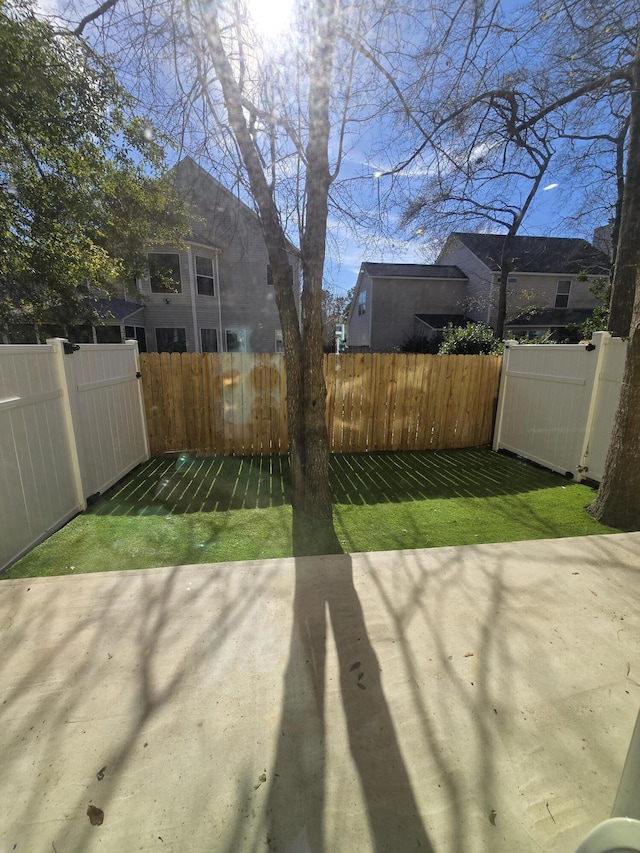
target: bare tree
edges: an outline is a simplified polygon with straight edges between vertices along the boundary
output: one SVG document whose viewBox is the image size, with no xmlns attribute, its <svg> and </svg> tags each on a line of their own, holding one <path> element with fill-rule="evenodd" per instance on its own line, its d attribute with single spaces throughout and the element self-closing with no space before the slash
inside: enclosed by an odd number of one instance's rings
<svg viewBox="0 0 640 853">
<path fill-rule="evenodd" d="M 223 183 L 232 184 L 257 212 L 266 244 L 283 334 L 287 380 L 287 407 L 295 530 L 301 530 L 300 519 L 314 522 L 304 545 L 298 543 L 297 550 L 327 551 L 339 549 L 333 530 L 328 471 L 329 454 L 325 415 L 326 390 L 323 372 L 322 286 L 328 218 L 333 191 L 343 170 L 345 156 L 382 112 L 393 93 L 366 52 L 353 47 L 370 38 L 370 49 L 378 53 L 400 40 L 396 17 L 403 17 L 386 3 L 342 4 L 332 0 L 294 4 L 290 26 L 270 41 L 254 23 L 250 6 L 243 0 L 147 0 L 140 4 L 119 0 L 103 15 L 93 43 L 100 52 L 118 50 L 123 77 L 140 101 L 165 117 L 164 131 L 181 137 L 190 153 L 226 171 Z M 301 317 L 297 312 L 290 262 L 291 241 L 298 242 L 302 276 Z M 349 211 L 347 183 L 333 193 L 338 213 Z"/>
</svg>

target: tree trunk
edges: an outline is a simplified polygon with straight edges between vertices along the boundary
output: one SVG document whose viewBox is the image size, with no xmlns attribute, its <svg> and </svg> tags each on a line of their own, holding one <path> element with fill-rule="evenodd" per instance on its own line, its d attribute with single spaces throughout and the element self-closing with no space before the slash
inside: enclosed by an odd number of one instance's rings
<svg viewBox="0 0 640 853">
<path fill-rule="evenodd" d="M 640 221 L 640 33 L 638 46 L 629 71 L 631 86 L 631 107 L 627 157 L 627 165 L 623 196 L 613 281 L 608 329 L 612 335 L 623 337 L 630 335 L 636 290 L 638 264 L 640 260 L 640 246 L 638 242 Z"/>
<path fill-rule="evenodd" d="M 291 272 L 288 262 L 286 237 L 272 192 L 265 176 L 257 147 L 248 126 L 243 105 L 243 94 L 224 49 L 216 13 L 210 12 L 207 35 L 211 56 L 223 93 L 230 124 L 249 178 L 253 196 L 259 211 L 262 230 L 269 256 L 282 328 L 286 367 L 288 432 L 294 518 L 293 539 L 295 555 L 341 551 L 333 526 L 329 474 L 329 452 L 326 425 L 326 387 L 323 370 L 322 321 L 322 290 L 330 177 L 328 150 L 330 128 L 329 101 L 334 59 L 336 0 L 318 0 L 313 16 L 313 40 L 310 59 L 309 84 L 309 135 L 306 149 L 305 226 L 301 244 L 303 282 L 302 305 L 302 335 L 299 327 Z"/>
<path fill-rule="evenodd" d="M 589 508 L 589 512 L 598 520 L 611 526 L 623 529 L 640 529 L 640 226 L 640 46 L 632 67 L 631 115 L 627 170 L 624 191 L 620 232 L 614 276 L 610 328 L 619 335 L 629 336 L 625 367 L 620 396 L 602 481 L 596 498 Z"/>
</svg>

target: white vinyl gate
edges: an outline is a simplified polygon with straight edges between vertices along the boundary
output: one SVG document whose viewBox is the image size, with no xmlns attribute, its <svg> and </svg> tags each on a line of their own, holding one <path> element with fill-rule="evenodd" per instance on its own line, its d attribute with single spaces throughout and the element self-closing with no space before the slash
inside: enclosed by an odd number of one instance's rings
<svg viewBox="0 0 640 853">
<path fill-rule="evenodd" d="M 505 449 L 559 472 L 568 474 L 577 479 L 601 480 L 622 381 L 627 343 L 604 332 L 594 334 L 592 345 L 520 345 L 510 341 L 505 348 L 493 446 L 494 450 Z"/>
<path fill-rule="evenodd" d="M 69 346 L 59 338 L 42 345 L 0 345 L 0 570 L 10 564 L 85 507 L 87 498 L 108 488 L 138 464 L 150 457 L 139 374 L 137 343 Z"/>
</svg>

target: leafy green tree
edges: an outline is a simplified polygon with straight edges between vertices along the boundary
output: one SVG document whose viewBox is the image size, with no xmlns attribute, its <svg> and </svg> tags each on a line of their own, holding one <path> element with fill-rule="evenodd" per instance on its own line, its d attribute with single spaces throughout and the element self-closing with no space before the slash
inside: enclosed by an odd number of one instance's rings
<svg viewBox="0 0 640 853">
<path fill-rule="evenodd" d="M 29 5 L 0 0 L 0 323 L 16 319 L 43 320 L 54 310 L 59 318 L 73 319 L 82 310 L 89 287 L 106 290 L 119 280 L 130 278 L 141 270 L 145 242 L 175 240 L 187 228 L 183 206 L 162 170 L 163 152 L 149 124 L 133 116 L 129 100 L 108 67 L 96 59 L 78 35 L 56 31 L 51 23 L 38 19 Z"/>
<path fill-rule="evenodd" d="M 457 327 L 449 324 L 444 331 L 442 344 L 440 345 L 439 354 L 502 354 L 503 346 L 501 339 L 497 338 L 492 329 L 484 324 L 480 323 L 469 322 L 463 327 Z"/>
<path fill-rule="evenodd" d="M 589 286 L 590 293 L 598 300 L 598 304 L 589 318 L 578 327 L 580 334 L 583 339 L 589 339 L 597 331 L 602 331 L 607 329 L 609 319 L 611 295 L 612 288 L 610 279 L 603 277 L 598 277 L 591 282 Z"/>
</svg>

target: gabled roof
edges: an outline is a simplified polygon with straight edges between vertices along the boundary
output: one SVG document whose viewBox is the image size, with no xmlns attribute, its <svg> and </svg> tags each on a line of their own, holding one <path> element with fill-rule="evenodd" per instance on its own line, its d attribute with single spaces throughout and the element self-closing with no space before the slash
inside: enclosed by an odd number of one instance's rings
<svg viewBox="0 0 640 853">
<path fill-rule="evenodd" d="M 134 303 L 126 300 L 118 299 L 110 299 L 101 297 L 87 300 L 96 313 L 102 319 L 113 319 L 122 321 L 131 315 L 144 308 L 144 304 Z"/>
<path fill-rule="evenodd" d="M 450 324 L 454 326 L 459 326 L 464 325 L 467 319 L 464 314 L 441 314 L 433 313 L 425 314 L 421 313 L 413 315 L 417 320 L 435 329 L 443 329 Z"/>
<path fill-rule="evenodd" d="M 466 280 L 467 276 L 456 266 L 452 265 L 408 264 L 363 262 L 361 266 L 371 277 L 382 278 L 421 278 L 444 279 L 459 279 Z"/>
<path fill-rule="evenodd" d="M 509 261 L 513 272 L 528 272 L 576 274 L 584 270 L 592 274 L 607 275 L 609 271 L 609 262 L 607 256 L 584 239 L 576 238 L 516 236 L 512 239 Z M 494 271 L 499 271 L 500 267 L 499 263 L 505 238 L 505 234 L 487 234 L 463 232 L 453 232 L 452 237 L 456 237 L 489 268 Z"/>
<path fill-rule="evenodd" d="M 226 199 L 240 211 L 254 220 L 258 228 L 260 228 L 260 218 L 256 210 L 240 199 L 238 195 L 232 192 L 188 155 L 185 155 L 170 171 L 174 176 L 176 184 L 188 197 L 197 184 L 204 185 L 209 185 L 212 190 L 223 195 Z M 192 223 L 192 230 L 191 239 L 201 241 L 206 245 L 210 245 L 210 241 L 205 223 L 199 222 L 196 218 Z M 299 257 L 300 251 L 290 240 L 286 239 L 287 250 L 291 253 Z"/>
<path fill-rule="evenodd" d="M 506 322 L 506 327 L 521 326 L 531 327 L 542 326 L 557 326 L 564 327 L 569 325 L 582 323 L 592 315 L 593 309 L 559 309 L 551 308 L 530 314 L 523 315 Z"/>
</svg>

